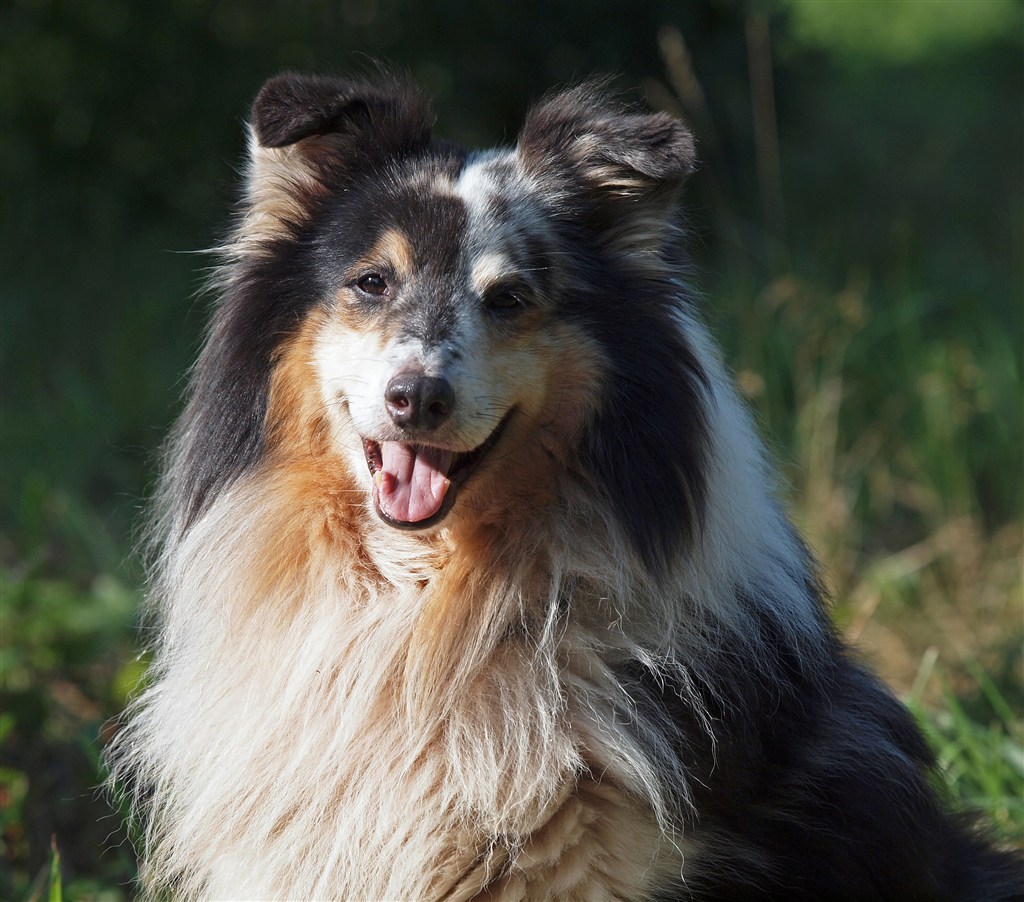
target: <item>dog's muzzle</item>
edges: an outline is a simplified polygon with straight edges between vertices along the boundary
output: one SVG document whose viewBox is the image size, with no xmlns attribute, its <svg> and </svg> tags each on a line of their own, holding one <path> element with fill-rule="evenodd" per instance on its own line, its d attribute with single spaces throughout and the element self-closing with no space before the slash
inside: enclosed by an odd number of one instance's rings
<svg viewBox="0 0 1024 902">
<path fill-rule="evenodd" d="M 372 492 L 375 511 L 383 521 L 397 528 L 419 530 L 434 526 L 444 518 L 454 505 L 459 488 L 468 480 L 484 458 L 499 441 L 515 409 L 506 414 L 483 443 L 471 451 L 460 452 L 423 442 L 381 441 L 364 438 L 364 452 L 372 480 Z M 406 407 L 395 403 L 400 417 L 412 406 L 412 416 L 447 419 L 453 405 L 436 386 L 423 385 L 405 396 L 409 403 Z M 439 401 L 451 404 L 443 417 L 439 408 L 430 412 L 430 405 Z M 389 414 L 397 421 L 389 406 Z"/>
</svg>

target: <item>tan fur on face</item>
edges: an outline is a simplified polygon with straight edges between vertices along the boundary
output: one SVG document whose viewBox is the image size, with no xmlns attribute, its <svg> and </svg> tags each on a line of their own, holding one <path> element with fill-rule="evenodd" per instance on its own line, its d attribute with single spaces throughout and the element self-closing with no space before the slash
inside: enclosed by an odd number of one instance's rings
<svg viewBox="0 0 1024 902">
<path fill-rule="evenodd" d="M 330 452 L 324 412 L 320 398 L 315 367 L 315 348 L 317 337 L 327 322 L 327 314 L 315 307 L 296 334 L 287 341 L 276 357 L 271 379 L 267 415 L 267 443 L 271 453 L 284 459 L 308 458 L 319 459 Z"/>
<path fill-rule="evenodd" d="M 398 230 L 387 230 L 381 236 L 367 255 L 367 261 L 379 260 L 402 281 L 408 280 L 414 273 L 416 262 L 414 250 L 407 237 Z"/>
<path fill-rule="evenodd" d="M 389 229 L 383 233 L 361 259 L 348 268 L 344 284 L 337 292 L 332 314 L 344 328 L 354 333 L 362 333 L 380 348 L 393 339 L 401 324 L 399 318 L 368 315 L 361 307 L 365 302 L 353 284 L 364 275 L 375 273 L 382 275 L 391 285 L 391 291 L 406 285 L 415 277 L 416 258 L 414 249 L 407 236 L 395 229 Z"/>
<path fill-rule="evenodd" d="M 372 568 L 361 550 L 357 525 L 363 514 L 365 504 L 362 491 L 334 444 L 319 392 L 314 362 L 315 341 L 328 315 L 316 307 L 298 332 L 284 346 L 276 359 L 271 380 L 267 417 L 267 446 L 266 482 L 277 498 L 267 509 L 280 512 L 282 519 L 274 526 L 279 540 L 253 564 L 249 594 L 252 599 L 265 598 L 284 580 L 308 567 L 314 550 L 358 561 L 368 577 Z"/>
</svg>

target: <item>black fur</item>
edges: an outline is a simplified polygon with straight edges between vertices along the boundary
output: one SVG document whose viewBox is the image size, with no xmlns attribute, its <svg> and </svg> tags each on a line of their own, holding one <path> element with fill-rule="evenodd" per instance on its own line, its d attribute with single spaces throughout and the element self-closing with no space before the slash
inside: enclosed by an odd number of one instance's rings
<svg viewBox="0 0 1024 902">
<path fill-rule="evenodd" d="M 699 529 L 705 506 L 708 462 L 706 378 L 692 351 L 680 336 L 665 331 L 664 287 L 650 282 L 643 272 L 610 271 L 594 266 L 594 292 L 581 293 L 571 312 L 582 320 L 603 349 L 610 373 L 601 410 L 582 448 L 589 470 L 600 480 L 637 551 L 648 566 L 658 570 L 668 566 L 675 554 Z"/>
<path fill-rule="evenodd" d="M 254 133 L 261 146 L 272 148 L 288 146 L 314 136 L 329 137 L 337 149 L 331 156 L 341 168 L 352 168 L 360 161 L 379 157 L 383 153 L 399 154 L 424 147 L 429 141 L 433 120 L 428 103 L 413 86 L 386 80 L 380 85 L 324 77 L 306 76 L 285 73 L 269 80 L 261 90 L 253 104 L 251 120 Z"/>
<path fill-rule="evenodd" d="M 185 448 L 183 459 L 177 462 L 180 529 L 187 529 L 215 497 L 260 460 L 264 449 L 264 424 L 274 352 L 301 322 L 303 316 L 316 300 L 308 287 L 316 281 L 310 251 L 312 235 L 300 229 L 294 237 L 272 242 L 265 255 L 246 262 L 222 296 L 203 351 L 193 372 L 189 402 L 172 435 L 172 442 Z"/>
<path fill-rule="evenodd" d="M 763 615 L 761 636 L 731 636 L 714 665 L 718 681 L 700 686 L 701 711 L 687 704 L 680 686 L 635 666 L 630 675 L 633 696 L 644 714 L 669 720 L 678 737 L 680 762 L 688 773 L 693 815 L 688 827 L 700 841 L 700 850 L 683 883 L 658 897 L 667 900 L 845 900 L 849 902 L 884 900 L 1011 900 L 1021 892 L 1021 863 L 1012 856 L 996 852 L 967 823 L 944 812 L 929 777 L 935 760 L 908 712 L 883 685 L 852 660 L 834 638 L 813 661 L 785 644 L 782 630 Z M 766 643 L 777 652 L 778 669 L 761 679 L 743 670 L 758 650 L 751 643 Z"/>
<path fill-rule="evenodd" d="M 661 900 L 774 900 L 864 902 L 871 900 L 1008 900 L 1022 898 L 1022 864 L 1015 855 L 995 851 L 967 818 L 946 813 L 933 782 L 936 760 L 908 711 L 878 680 L 853 660 L 822 616 L 827 642 L 818 649 L 794 647 L 761 598 L 741 592 L 761 629 L 754 635 L 733 635 L 721 624 L 711 626 L 707 651 L 717 659 L 700 669 L 717 677 L 696 686 L 684 667 L 676 681 L 633 664 L 623 676 L 642 715 L 635 722 L 661 718 L 666 733 L 677 736 L 678 763 L 686 772 L 693 796 L 680 806 L 692 835 L 700 837 L 700 852 L 682 884 L 659 895 Z M 767 673 L 749 673 L 749 662 L 763 658 L 766 648 L 776 663 Z"/>
<path fill-rule="evenodd" d="M 566 313 L 579 319 L 601 346 L 610 370 L 604 404 L 582 450 L 589 470 L 597 475 L 641 558 L 651 568 L 662 570 L 699 527 L 706 501 L 708 416 L 705 374 L 679 331 L 665 327 L 681 289 L 671 282 L 678 233 L 668 221 L 677 191 L 695 167 L 694 139 L 680 122 L 664 114 L 636 114 L 609 103 L 595 83 L 550 97 L 530 112 L 519 139 L 519 151 L 527 166 L 548 182 L 559 203 L 550 205 L 548 217 L 560 227 L 560 245 L 572 249 L 582 286 L 574 284 Z M 663 223 L 658 245 L 649 249 L 649 256 L 607 252 L 630 228 L 622 226 L 641 215 Z"/>
</svg>

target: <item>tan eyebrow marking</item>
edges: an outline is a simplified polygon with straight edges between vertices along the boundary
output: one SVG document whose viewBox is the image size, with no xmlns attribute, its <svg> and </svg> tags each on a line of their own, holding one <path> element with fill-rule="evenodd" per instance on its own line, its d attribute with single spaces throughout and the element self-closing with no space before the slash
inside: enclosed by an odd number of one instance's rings
<svg viewBox="0 0 1024 902">
<path fill-rule="evenodd" d="M 393 269 L 396 276 L 400 279 L 407 279 L 411 277 L 415 268 L 415 257 L 413 249 L 407 237 L 401 231 L 390 229 L 383 233 L 367 255 L 367 259 L 376 259 L 383 263 L 388 263 Z"/>
<path fill-rule="evenodd" d="M 473 262 L 471 273 L 471 283 L 474 289 L 481 292 L 510 276 L 515 274 L 515 269 L 507 256 L 499 252 L 490 251 L 482 254 Z"/>
</svg>

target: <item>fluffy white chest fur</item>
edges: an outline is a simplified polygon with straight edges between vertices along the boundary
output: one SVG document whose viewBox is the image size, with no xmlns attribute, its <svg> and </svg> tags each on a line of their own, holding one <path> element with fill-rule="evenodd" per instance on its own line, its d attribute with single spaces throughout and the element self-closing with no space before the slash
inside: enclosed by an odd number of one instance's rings
<svg viewBox="0 0 1024 902">
<path fill-rule="evenodd" d="M 173 794 L 156 827 L 154 868 L 177 875 L 178 887 L 215 898 L 469 899 L 486 890 L 487 898 L 641 898 L 683 870 L 684 856 L 694 852 L 656 808 L 664 803 L 657 766 L 627 728 L 638 714 L 607 662 L 641 650 L 622 627 L 627 611 L 577 577 L 567 578 L 566 565 L 582 565 L 591 579 L 622 579 L 600 563 L 562 548 L 559 574 L 539 551 L 543 575 L 525 567 L 520 583 L 495 581 L 482 573 L 468 581 L 466 598 L 452 593 L 438 612 L 436 591 L 445 576 L 431 571 L 432 558 L 452 563 L 444 543 L 414 564 L 402 559 L 403 583 L 375 585 L 344 561 L 313 555 L 281 585 L 266 585 L 282 547 L 293 547 L 294 512 L 277 510 L 260 487 L 240 485 L 223 507 L 215 504 L 191 532 L 167 624 L 154 689 L 134 728 Z M 424 616 L 459 617 L 475 608 L 483 613 L 451 631 L 424 629 Z M 565 593 L 560 604 L 524 594 L 521 582 Z M 585 605 L 593 616 L 566 618 L 556 613 L 561 605 Z M 552 613 L 550 623 L 528 623 L 544 609 Z"/>
</svg>

